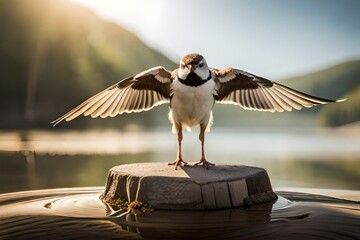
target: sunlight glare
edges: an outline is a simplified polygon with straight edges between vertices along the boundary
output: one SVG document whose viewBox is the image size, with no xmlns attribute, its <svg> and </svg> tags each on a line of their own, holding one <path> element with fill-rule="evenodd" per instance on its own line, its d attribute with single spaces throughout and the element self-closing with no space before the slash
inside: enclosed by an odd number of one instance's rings
<svg viewBox="0 0 360 240">
<path fill-rule="evenodd" d="M 94 11 L 100 16 L 104 18 L 118 23 L 124 26 L 130 30 L 134 30 L 142 36 L 140 37 L 144 37 L 151 32 L 156 33 L 157 29 L 156 26 L 159 26 L 159 22 L 163 19 L 161 14 L 164 10 L 165 6 L 165 2 L 161 0 L 152 1 L 130 0 L 123 0 L 119 1 L 115 0 L 90 0 L 92 1 L 84 0 L 71 0 L 74 2 L 88 7 Z M 139 22 L 141 22 L 142 28 L 139 27 Z"/>
</svg>

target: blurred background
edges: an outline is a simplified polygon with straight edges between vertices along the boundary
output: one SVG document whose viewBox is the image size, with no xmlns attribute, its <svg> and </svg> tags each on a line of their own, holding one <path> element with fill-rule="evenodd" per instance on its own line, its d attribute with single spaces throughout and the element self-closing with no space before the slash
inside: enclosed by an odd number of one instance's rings
<svg viewBox="0 0 360 240">
<path fill-rule="evenodd" d="M 285 113 L 270 113 L 246 111 L 234 106 L 221 105 L 214 108 L 214 125 L 206 140 L 208 161 L 219 163 L 255 165 L 267 169 L 275 187 L 302 187 L 352 189 L 360 190 L 360 2 L 355 0 L 288 1 L 284 0 L 263 1 L 259 0 L 195 1 L 83 0 L 0 0 L 0 192 L 47 188 L 104 185 L 108 168 L 116 165 L 134 162 L 169 162 L 174 160 L 177 146 L 176 137 L 171 134 L 171 127 L 167 117 L 168 107 L 163 105 L 148 112 L 123 115 L 107 119 L 95 119 L 80 117 L 69 123 L 62 123 L 53 128 L 49 123 L 94 94 L 126 77 L 160 64 L 170 70 L 175 69 L 180 58 L 190 52 L 202 53 L 211 67 L 221 68 L 232 66 L 281 83 L 310 94 L 331 99 L 348 98 L 345 102 Z M 184 141 L 184 159 L 191 162 L 197 161 L 200 156 L 200 144 L 197 139 L 198 129 L 186 135 Z"/>
</svg>

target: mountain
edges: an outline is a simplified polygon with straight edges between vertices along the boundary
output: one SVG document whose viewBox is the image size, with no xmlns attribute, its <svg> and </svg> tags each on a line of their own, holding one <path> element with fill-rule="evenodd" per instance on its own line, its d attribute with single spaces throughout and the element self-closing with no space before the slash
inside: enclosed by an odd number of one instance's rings
<svg viewBox="0 0 360 240">
<path fill-rule="evenodd" d="M 360 122 L 360 78 L 357 78 L 358 83 L 353 89 L 344 95 L 344 98 L 348 100 L 340 105 L 330 105 L 325 107 L 320 113 L 320 119 L 323 125 L 330 126 L 339 126 L 344 125 L 355 122 Z"/>
<path fill-rule="evenodd" d="M 347 101 L 336 104 L 329 104 L 321 108 L 320 112 L 318 114 L 319 120 L 322 125 L 329 126 L 337 126 L 346 124 L 357 121 L 360 121 L 360 60 L 355 60 L 336 65 L 313 73 L 288 79 L 281 82 L 295 88 L 312 94 L 326 98 L 339 99 L 347 99 Z"/>
<path fill-rule="evenodd" d="M 61 115 L 92 95 L 124 78 L 158 65 L 162 65 L 169 69 L 174 69 L 177 65 L 155 50 L 147 46 L 132 33 L 113 23 L 101 19 L 88 9 L 68 1 L 50 0 L 0 0 L 0 109 L 2 117 L 0 119 L 0 128 L 48 127 L 50 121 Z M 74 127 L 80 127 L 86 122 L 80 119 L 70 125 Z M 122 123 L 139 121 L 139 116 L 127 118 Z M 154 114 L 149 114 L 145 123 L 152 124 Z M 109 120 L 99 124 L 113 125 L 115 121 Z M 90 124 L 98 124 L 96 120 Z"/>
<path fill-rule="evenodd" d="M 281 83 L 288 85 L 296 89 L 300 89 L 305 92 L 326 98 L 330 98 L 337 99 L 341 98 L 350 91 L 356 86 L 360 84 L 360 60 L 355 60 L 342 63 L 320 70 L 315 72 L 303 75 L 285 79 L 286 80 L 280 80 Z"/>
</svg>

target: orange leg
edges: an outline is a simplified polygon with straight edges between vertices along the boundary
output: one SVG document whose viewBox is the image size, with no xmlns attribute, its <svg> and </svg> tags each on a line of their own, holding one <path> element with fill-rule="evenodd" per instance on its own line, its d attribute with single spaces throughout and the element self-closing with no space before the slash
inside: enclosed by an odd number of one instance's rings
<svg viewBox="0 0 360 240">
<path fill-rule="evenodd" d="M 189 164 L 182 159 L 181 150 L 181 144 L 183 137 L 182 130 L 181 126 L 178 132 L 178 150 L 177 159 L 173 162 L 167 164 L 170 165 L 175 165 L 175 170 L 177 170 L 177 167 L 182 164 L 185 166 L 186 165 L 188 165 Z"/>
<path fill-rule="evenodd" d="M 201 142 L 202 149 L 202 153 L 201 160 L 198 162 L 194 164 L 197 165 L 202 165 L 206 168 L 208 168 L 210 166 L 214 166 L 215 164 L 208 162 L 205 157 L 204 144 L 205 139 L 205 135 L 206 125 L 200 125 L 200 130 L 199 139 Z"/>
</svg>

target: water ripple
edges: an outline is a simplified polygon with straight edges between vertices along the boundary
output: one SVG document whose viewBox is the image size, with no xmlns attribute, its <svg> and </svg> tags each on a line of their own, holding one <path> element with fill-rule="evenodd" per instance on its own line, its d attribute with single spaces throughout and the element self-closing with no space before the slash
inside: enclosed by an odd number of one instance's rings
<svg viewBox="0 0 360 240">
<path fill-rule="evenodd" d="M 122 218 L 110 217 L 106 215 L 108 209 L 98 198 L 104 188 L 71 188 L 67 189 L 56 189 L 13 193 L 0 195 L 0 239 L 77 239 L 81 238 L 116 239 L 195 239 L 216 239 L 220 238 L 229 239 L 257 239 L 261 238 L 294 239 L 316 239 L 320 238 L 335 239 L 355 239 L 359 237 L 360 231 L 359 203 L 339 200 L 323 197 L 323 201 L 316 195 L 285 192 L 273 203 L 244 208 L 210 211 L 156 211 L 148 213 L 129 214 Z M 292 196 L 297 201 L 290 201 Z"/>
</svg>

